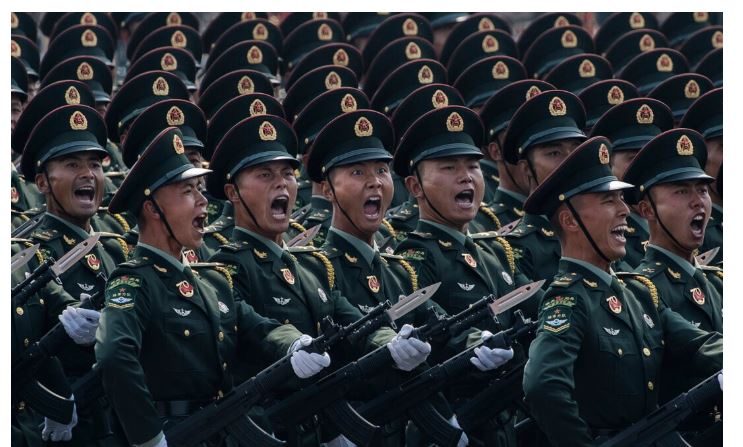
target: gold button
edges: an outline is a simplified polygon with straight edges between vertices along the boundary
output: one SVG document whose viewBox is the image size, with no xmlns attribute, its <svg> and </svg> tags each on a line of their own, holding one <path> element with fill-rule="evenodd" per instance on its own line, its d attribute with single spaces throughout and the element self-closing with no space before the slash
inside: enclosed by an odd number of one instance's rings
<svg viewBox="0 0 743 447">
<path fill-rule="evenodd" d="M 650 357 L 651 353 L 651 351 L 646 347 L 644 348 L 643 349 L 643 353 L 646 357 Z"/>
<path fill-rule="evenodd" d="M 43 299 L 39 299 L 39 303 L 42 305 L 44 305 L 44 301 Z"/>
<path fill-rule="evenodd" d="M 621 356 L 623 355 L 623 351 L 620 347 L 617 351 L 618 355 Z"/>
<path fill-rule="evenodd" d="M 286 319 L 284 322 L 284 324 L 289 324 L 290 323 L 289 319 Z"/>
<path fill-rule="evenodd" d="M 190 331 L 187 329 L 185 330 L 184 331 L 184 335 L 187 337 L 191 336 L 190 335 Z"/>
<path fill-rule="evenodd" d="M 648 389 L 651 391 L 653 391 L 654 387 L 654 385 L 652 381 L 649 381 L 647 385 Z"/>
<path fill-rule="evenodd" d="M 224 397 L 224 394 L 222 390 L 219 390 L 217 396 L 218 394 L 218 398 L 220 398 Z"/>
<path fill-rule="evenodd" d="M 18 411 L 24 411 L 25 409 L 25 403 L 24 401 L 20 401 L 18 405 Z"/>
<path fill-rule="evenodd" d="M 218 334 L 218 339 L 220 342 L 224 340 L 224 334 L 221 330 Z"/>
<path fill-rule="evenodd" d="M 235 332 L 239 331 L 238 330 L 238 326 L 236 324 L 234 327 Z"/>
<path fill-rule="evenodd" d="M 24 314 L 24 311 L 22 307 L 17 307 L 16 309 L 16 313 L 21 316 Z"/>
<path fill-rule="evenodd" d="M 664 347 L 665 343 L 663 339 L 662 338 L 661 343 Z"/>
<path fill-rule="evenodd" d="M 30 343 L 30 342 L 28 338 L 24 338 L 23 344 L 24 342 L 24 347 L 28 347 Z"/>
<path fill-rule="evenodd" d="M 222 366 L 224 371 L 225 370 L 227 369 L 227 362 L 224 362 Z"/>
</svg>

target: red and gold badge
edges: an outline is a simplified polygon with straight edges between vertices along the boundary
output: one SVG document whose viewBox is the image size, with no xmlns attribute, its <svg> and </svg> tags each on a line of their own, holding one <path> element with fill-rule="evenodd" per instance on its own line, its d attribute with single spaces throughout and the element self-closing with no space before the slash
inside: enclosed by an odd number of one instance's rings
<svg viewBox="0 0 743 447">
<path fill-rule="evenodd" d="M 238 82 L 237 89 L 240 95 L 250 94 L 254 92 L 254 85 L 251 79 L 247 76 L 243 76 Z"/>
<path fill-rule="evenodd" d="M 370 137 L 373 133 L 373 126 L 371 122 L 367 118 L 362 116 L 356 122 L 354 126 L 354 132 L 357 137 Z"/>
<path fill-rule="evenodd" d="M 463 120 L 460 114 L 456 112 L 452 112 L 447 118 L 446 123 L 447 130 L 450 132 L 463 132 L 464 128 Z"/>
<path fill-rule="evenodd" d="M 178 291 L 181 295 L 182 296 L 188 298 L 192 297 L 194 294 L 194 289 L 192 285 L 186 280 L 184 280 L 176 284 Z"/>
<path fill-rule="evenodd" d="M 91 13 L 90 12 L 86 12 L 81 16 L 80 23 L 82 25 L 89 25 L 87 26 L 97 25 L 97 20 L 95 16 Z"/>
<path fill-rule="evenodd" d="M 254 39 L 257 40 L 266 40 L 268 37 L 268 30 L 264 24 L 262 23 L 258 23 L 253 29 L 252 34 Z"/>
<path fill-rule="evenodd" d="M 75 105 L 80 104 L 80 96 L 79 92 L 76 87 L 72 86 L 66 90 L 65 95 L 65 100 L 68 105 Z"/>
<path fill-rule="evenodd" d="M 170 53 L 165 53 L 161 59 L 161 68 L 165 71 L 173 71 L 177 69 L 177 59 Z"/>
<path fill-rule="evenodd" d="M 174 134 L 173 137 L 173 143 L 174 151 L 179 155 L 184 153 L 185 149 L 182 140 L 179 136 L 178 134 Z"/>
<path fill-rule="evenodd" d="M 567 111 L 566 105 L 563 100 L 559 97 L 553 97 L 549 104 L 548 109 L 552 117 L 553 116 L 562 116 L 566 115 Z"/>
<path fill-rule="evenodd" d="M 645 20 L 643 15 L 637 12 L 635 12 L 630 15 L 629 22 L 629 24 L 632 29 L 637 29 L 646 27 L 645 26 Z"/>
<path fill-rule="evenodd" d="M 705 301 L 705 296 L 702 290 L 698 287 L 690 290 L 691 291 L 693 300 L 699 305 L 704 305 Z"/>
<path fill-rule="evenodd" d="M 249 110 L 250 108 L 250 116 L 263 115 L 267 114 L 266 113 L 266 108 L 264 103 L 259 99 L 255 99 L 251 104 Z"/>
<path fill-rule="evenodd" d="M 11 203 L 16 203 L 19 201 L 20 197 L 18 192 L 16 188 L 12 186 L 11 187 Z"/>
<path fill-rule="evenodd" d="M 409 42 L 405 49 L 405 55 L 408 60 L 412 60 L 417 59 L 421 57 L 421 50 L 419 46 L 414 42 Z"/>
<path fill-rule="evenodd" d="M 638 109 L 636 113 L 636 119 L 639 124 L 652 124 L 654 121 L 654 113 L 652 109 L 646 104 L 642 104 Z"/>
<path fill-rule="evenodd" d="M 152 89 L 154 96 L 167 96 L 169 93 L 169 85 L 165 79 L 159 76 L 153 83 Z"/>
<path fill-rule="evenodd" d="M 348 66 L 349 61 L 349 57 L 347 53 L 344 49 L 338 49 L 334 54 L 332 60 L 333 60 L 333 64 L 337 66 Z"/>
<path fill-rule="evenodd" d="M 606 299 L 606 300 L 608 304 L 609 308 L 613 313 L 617 314 L 621 313 L 622 309 L 622 305 L 621 301 L 618 300 L 616 296 L 612 296 Z"/>
<path fill-rule="evenodd" d="M 492 75 L 494 79 L 498 80 L 502 80 L 509 79 L 510 71 L 507 65 L 503 61 L 499 61 L 495 63 L 492 69 Z"/>
<path fill-rule="evenodd" d="M 179 30 L 173 33 L 171 37 L 171 42 L 172 46 L 179 48 L 185 48 L 187 45 L 187 38 L 183 32 Z"/>
<path fill-rule="evenodd" d="M 167 16 L 166 21 L 166 25 L 169 26 L 177 26 L 182 24 L 182 20 L 180 15 L 176 12 L 172 12 Z"/>
<path fill-rule="evenodd" d="M 86 130 L 88 126 L 88 122 L 86 117 L 83 113 L 79 111 L 74 111 L 70 117 L 69 122 L 70 126 L 72 130 Z"/>
<path fill-rule="evenodd" d="M 95 254 L 91 253 L 92 254 L 85 255 L 86 262 L 89 267 L 93 270 L 96 271 L 100 269 L 100 261 Z"/>
<path fill-rule="evenodd" d="M 646 52 L 655 49 L 656 44 L 654 39 L 651 35 L 647 34 L 644 34 L 639 41 L 639 47 L 641 51 L 642 52 Z"/>
<path fill-rule="evenodd" d="M 722 31 L 716 31 L 713 35 L 711 39 L 712 44 L 713 48 L 722 48 L 723 46 L 723 35 Z"/>
<path fill-rule="evenodd" d="M 488 34 L 483 39 L 482 44 L 482 48 L 485 53 L 492 53 L 498 51 L 499 47 L 499 43 L 497 39 L 492 35 Z"/>
<path fill-rule="evenodd" d="M 576 48 L 578 43 L 576 34 L 571 30 L 566 30 L 561 37 L 561 43 L 564 48 Z"/>
<path fill-rule="evenodd" d="M 682 156 L 689 156 L 693 155 L 694 151 L 694 147 L 692 142 L 687 135 L 682 135 L 677 142 L 676 149 L 677 147 L 677 153 Z"/>
<path fill-rule="evenodd" d="M 241 15 L 241 21 L 243 21 L 252 20 L 256 18 L 256 14 L 253 12 L 243 12 Z"/>
<path fill-rule="evenodd" d="M 477 267 L 477 262 L 471 254 L 467 253 L 462 253 L 462 255 L 464 260 L 470 267 L 475 268 Z"/>
<path fill-rule="evenodd" d="M 586 59 L 580 64 L 579 71 L 579 76 L 582 78 L 590 78 L 596 76 L 596 69 L 594 64 L 590 60 Z"/>
<path fill-rule="evenodd" d="M 600 163 L 605 165 L 610 163 L 610 156 L 609 151 L 606 145 L 605 144 L 601 144 L 599 148 L 598 152 Z"/>
<path fill-rule="evenodd" d="M 418 79 L 420 84 L 429 84 L 433 82 L 433 74 L 430 68 L 426 65 L 425 65 L 419 70 L 418 75 Z"/>
<path fill-rule="evenodd" d="M 331 71 L 326 77 L 325 80 L 325 85 L 327 90 L 330 90 L 341 87 L 341 80 L 339 76 L 336 72 Z"/>
<path fill-rule="evenodd" d="M 261 49 L 256 46 L 252 46 L 248 51 L 246 55 L 247 60 L 251 64 L 258 64 L 262 63 L 263 59 L 263 55 Z"/>
<path fill-rule="evenodd" d="M 78 80 L 84 81 L 93 79 L 94 75 L 94 71 L 91 65 L 87 62 L 83 62 L 77 67 L 76 73 Z"/>
<path fill-rule="evenodd" d="M 193 249 L 188 249 L 183 251 L 183 255 L 184 255 L 189 264 L 196 263 L 198 262 L 198 257 L 194 251 Z"/>
<path fill-rule="evenodd" d="M 441 90 L 436 90 L 432 96 L 432 103 L 434 108 L 436 109 L 448 106 L 449 104 L 448 96 Z"/>
<path fill-rule="evenodd" d="M 541 89 L 535 85 L 532 85 L 527 91 L 525 97 L 526 100 L 528 100 L 541 93 L 542 93 Z"/>
<path fill-rule="evenodd" d="M 659 56 L 656 63 L 656 67 L 658 72 L 673 72 L 673 62 L 671 58 L 668 54 L 664 53 Z"/>
<path fill-rule="evenodd" d="M 288 284 L 292 285 L 295 283 L 295 279 L 293 274 L 289 268 L 282 268 L 281 271 L 284 279 Z"/>
<path fill-rule="evenodd" d="M 617 86 L 612 86 L 609 90 L 607 94 L 607 102 L 612 105 L 616 105 L 622 103 L 624 100 L 624 94 L 622 90 Z"/>
<path fill-rule="evenodd" d="M 554 22 L 554 26 L 555 28 L 568 26 L 571 24 L 570 23 L 566 17 L 562 16 L 558 16 Z"/>
<path fill-rule="evenodd" d="M 107 156 L 104 156 L 101 162 L 101 164 L 104 168 L 108 168 L 111 164 L 111 160 L 110 156 L 106 155 Z"/>
<path fill-rule="evenodd" d="M 478 31 L 484 31 L 493 30 L 496 28 L 495 27 L 491 19 L 487 17 L 484 17 L 479 21 L 478 26 Z"/>
<path fill-rule="evenodd" d="M 97 36 L 93 30 L 87 29 L 82 33 L 81 38 L 81 42 L 83 47 L 97 47 Z"/>
<path fill-rule="evenodd" d="M 413 36 L 418 35 L 418 26 L 416 22 L 411 18 L 407 18 L 404 22 L 402 26 L 403 34 L 407 36 Z"/>
<path fill-rule="evenodd" d="M 694 99 L 700 97 L 700 88 L 697 82 L 693 80 L 689 80 L 685 86 L 684 91 L 685 97 L 688 99 Z"/>
<path fill-rule="evenodd" d="M 168 111 L 166 115 L 166 121 L 169 126 L 180 126 L 184 124 L 185 120 L 184 114 L 180 108 L 176 106 L 172 106 Z"/>
<path fill-rule="evenodd" d="M 370 290 L 374 293 L 378 293 L 380 289 L 380 284 L 378 278 L 374 275 L 369 275 L 371 276 L 367 276 L 367 283 Z"/>
<path fill-rule="evenodd" d="M 317 35 L 319 40 L 322 41 L 328 41 L 332 39 L 333 37 L 333 31 L 329 25 L 325 23 L 322 23 L 318 28 Z"/>
<path fill-rule="evenodd" d="M 14 12 L 11 12 L 11 27 L 12 29 L 16 29 L 19 25 L 19 20 L 17 16 Z"/>
<path fill-rule="evenodd" d="M 11 39 L 11 56 L 20 57 L 21 57 L 22 52 L 20 47 L 17 43 L 16 41 Z"/>
<path fill-rule="evenodd" d="M 327 19 L 328 17 L 328 16 L 327 12 L 314 12 L 312 16 L 314 20 L 315 19 Z"/>
<path fill-rule="evenodd" d="M 699 23 L 706 22 L 709 20 L 709 16 L 708 12 L 694 12 L 693 14 L 693 18 L 695 22 Z"/>
<path fill-rule="evenodd" d="M 349 94 L 345 94 L 341 101 L 341 108 L 342 112 L 346 113 L 351 112 L 357 110 L 357 103 L 353 95 Z"/>
<path fill-rule="evenodd" d="M 275 128 L 270 122 L 266 121 L 260 125 L 259 132 L 259 136 L 262 141 L 274 141 L 277 137 L 277 133 Z"/>
</svg>

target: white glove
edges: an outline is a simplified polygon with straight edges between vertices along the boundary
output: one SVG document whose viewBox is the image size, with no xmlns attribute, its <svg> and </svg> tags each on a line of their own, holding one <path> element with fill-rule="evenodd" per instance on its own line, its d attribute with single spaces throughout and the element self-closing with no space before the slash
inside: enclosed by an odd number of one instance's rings
<svg viewBox="0 0 743 447">
<path fill-rule="evenodd" d="M 100 316 L 100 312 L 94 310 L 74 307 L 69 306 L 59 315 L 59 319 L 70 338 L 76 343 L 82 345 L 89 345 L 95 342 L 95 335 Z"/>
<path fill-rule="evenodd" d="M 400 369 L 406 371 L 410 371 L 425 361 L 431 351 L 431 347 L 429 343 L 413 338 L 408 338 L 413 331 L 413 327 L 409 324 L 405 324 L 391 341 L 386 344 L 396 365 Z"/>
<path fill-rule="evenodd" d="M 467 436 L 463 429 L 460 439 L 459 439 L 457 446 L 458 447 L 465 447 L 469 445 L 469 441 Z M 449 421 L 450 424 L 455 427 L 461 429 L 461 427 L 458 422 L 456 415 L 453 415 L 451 419 Z"/>
<path fill-rule="evenodd" d="M 342 435 L 339 436 L 326 443 L 325 442 L 325 447 L 357 447 L 355 444 Z"/>
<path fill-rule="evenodd" d="M 719 383 L 720 389 L 722 392 L 723 390 L 723 373 L 721 372 L 717 377 Z"/>
<path fill-rule="evenodd" d="M 45 417 L 41 434 L 44 441 L 50 440 L 55 442 L 60 441 L 70 441 L 72 437 L 72 429 L 76 426 L 78 419 L 76 412 L 76 406 L 73 407 L 72 421 L 68 424 L 63 424 Z M 70 398 L 74 400 L 74 397 Z"/>
<path fill-rule="evenodd" d="M 513 358 L 514 353 L 512 347 L 507 350 L 498 348 L 491 349 L 483 345 L 474 349 L 475 356 L 470 358 L 470 362 L 481 371 L 488 371 L 499 368 Z M 481 332 L 481 340 L 485 341 L 494 335 L 487 330 Z"/>
<path fill-rule="evenodd" d="M 312 337 L 304 333 L 299 339 L 295 340 L 289 350 L 293 353 L 290 360 L 295 374 L 300 378 L 304 379 L 313 376 L 324 368 L 330 365 L 330 355 L 326 352 L 322 354 L 308 352 L 300 349 L 303 347 L 308 346 L 312 343 Z"/>
<path fill-rule="evenodd" d="M 168 447 L 167 441 L 163 432 L 160 433 L 148 441 L 144 443 L 140 444 L 134 444 L 134 447 L 141 447 L 145 446 L 152 447 Z"/>
</svg>

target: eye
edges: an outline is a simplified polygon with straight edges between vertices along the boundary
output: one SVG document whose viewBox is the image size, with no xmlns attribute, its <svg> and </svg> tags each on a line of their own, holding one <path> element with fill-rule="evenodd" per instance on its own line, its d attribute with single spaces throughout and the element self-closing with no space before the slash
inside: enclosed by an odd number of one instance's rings
<svg viewBox="0 0 743 447">
<path fill-rule="evenodd" d="M 362 175 L 363 173 L 363 171 L 361 169 L 357 168 L 351 170 L 351 175 L 355 176 Z"/>
<path fill-rule="evenodd" d="M 385 174 L 389 172 L 389 168 L 386 166 L 385 166 L 378 168 L 377 172 L 381 174 Z"/>
</svg>

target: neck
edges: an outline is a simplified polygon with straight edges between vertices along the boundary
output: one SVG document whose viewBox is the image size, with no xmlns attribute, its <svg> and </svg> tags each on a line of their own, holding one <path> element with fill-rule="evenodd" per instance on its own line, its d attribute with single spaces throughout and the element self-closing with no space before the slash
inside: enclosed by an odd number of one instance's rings
<svg viewBox="0 0 743 447">
<path fill-rule="evenodd" d="M 315 195 L 324 196 L 323 193 L 322 186 L 320 183 L 312 182 L 312 195 Z"/>
<path fill-rule="evenodd" d="M 47 212 L 60 218 L 80 228 L 85 232 L 89 232 L 91 228 L 90 222 L 91 222 L 91 217 L 78 217 L 72 216 L 64 212 L 63 210 L 56 206 L 48 206 L 55 201 L 50 198 L 51 202 L 47 200 Z"/>
<path fill-rule="evenodd" d="M 502 188 L 514 192 L 526 195 L 523 190 L 515 181 L 512 176 L 515 171 L 516 167 L 514 166 L 509 167 L 504 161 L 500 160 L 496 162 L 498 167 L 499 177 L 500 180 L 499 185 Z"/>
<path fill-rule="evenodd" d="M 333 217 L 331 222 L 331 226 L 335 228 L 351 235 L 364 242 L 370 246 L 372 246 L 373 242 L 374 232 L 368 233 L 369 232 L 364 232 L 358 229 L 353 225 L 349 224 L 343 219 L 339 217 L 342 213 L 338 210 L 334 208 Z"/>
<path fill-rule="evenodd" d="M 595 251 L 589 243 L 578 243 L 578 241 L 570 241 L 568 236 L 568 239 L 561 243 L 562 256 L 580 260 L 591 264 L 604 271 L 609 272 L 610 264 L 599 255 Z"/>
<path fill-rule="evenodd" d="M 458 226 L 456 223 L 445 220 L 435 212 L 427 213 L 420 207 L 421 211 L 420 218 L 442 225 L 465 234 L 467 233 L 468 226 L 469 222 L 466 222 Z"/>
<path fill-rule="evenodd" d="M 245 216 L 237 217 L 236 215 L 235 225 L 242 228 L 259 235 L 276 243 L 281 246 L 282 238 L 282 233 L 275 233 L 263 230 L 257 227 L 253 221 L 250 217 Z"/>
<path fill-rule="evenodd" d="M 651 234 L 649 239 L 649 243 L 657 246 L 669 251 L 674 254 L 681 258 L 686 260 L 693 264 L 693 249 L 690 250 L 683 247 L 678 246 L 675 242 L 667 238 L 657 237 L 657 233 L 651 230 Z M 662 229 L 659 231 L 663 231 Z"/>
<path fill-rule="evenodd" d="M 140 226 L 140 230 L 139 241 L 159 249 L 171 255 L 180 261 L 183 247 L 173 238 L 168 233 L 163 224 L 161 229 L 157 228 L 151 229 L 145 226 Z"/>
</svg>

